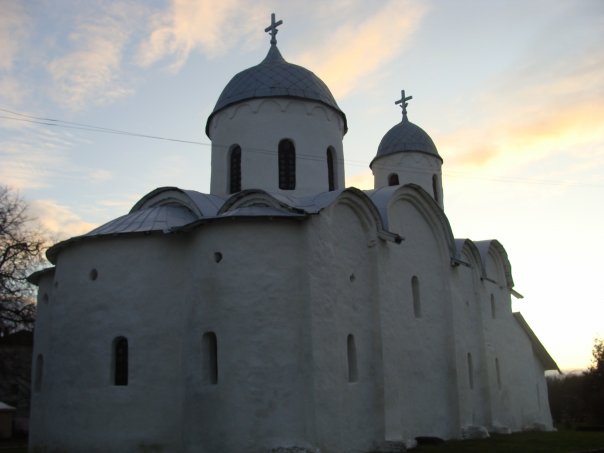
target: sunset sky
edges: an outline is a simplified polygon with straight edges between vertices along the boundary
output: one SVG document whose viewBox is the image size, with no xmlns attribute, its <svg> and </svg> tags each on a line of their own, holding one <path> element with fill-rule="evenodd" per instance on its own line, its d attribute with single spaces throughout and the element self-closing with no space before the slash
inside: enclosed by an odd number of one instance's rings
<svg viewBox="0 0 604 453">
<path fill-rule="evenodd" d="M 205 122 L 226 83 L 238 72 L 263 60 L 271 38 L 264 32 L 273 11 L 283 22 L 276 39 L 285 60 L 308 67 L 328 85 L 348 119 L 349 131 L 344 140 L 347 185 L 370 189 L 374 181 L 368 166 L 383 135 L 400 120 L 400 108 L 394 105 L 402 88 L 410 96 L 409 119 L 430 134 L 444 160 L 444 206 L 456 238 L 499 239 L 511 259 L 515 289 L 526 297 L 513 303 L 514 310 L 520 311 L 563 370 L 586 368 L 595 336 L 604 337 L 604 246 L 600 237 L 604 232 L 604 0 L 379 1 L 341 0 L 302 1 L 186 0 L 161 1 L 83 0 L 0 0 L 0 183 L 17 189 L 56 241 L 84 232 L 127 212 L 138 199 L 158 186 L 174 186 L 208 192 L 210 184 L 210 142 L 204 133 Z M 129 133 L 162 137 L 170 140 L 140 137 Z M 105 134 L 100 128 L 126 132 Z"/>
</svg>

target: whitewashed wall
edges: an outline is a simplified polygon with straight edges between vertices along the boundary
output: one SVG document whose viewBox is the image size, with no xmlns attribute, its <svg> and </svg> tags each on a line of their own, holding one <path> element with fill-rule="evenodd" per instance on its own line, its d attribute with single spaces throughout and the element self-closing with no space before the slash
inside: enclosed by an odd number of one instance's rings
<svg viewBox="0 0 604 453">
<path fill-rule="evenodd" d="M 228 170 L 229 148 L 236 143 L 241 147 L 241 189 L 262 189 L 272 193 L 282 193 L 286 195 L 303 196 L 314 195 L 328 190 L 328 177 L 326 152 L 328 147 L 333 147 L 336 153 L 335 172 L 336 189 L 343 189 L 345 178 L 342 140 L 344 133 L 344 124 L 340 114 L 320 103 L 302 100 L 279 98 L 269 98 L 244 101 L 220 111 L 212 118 L 209 129 L 209 134 L 212 140 L 212 158 L 211 193 L 219 196 L 228 195 Z M 278 178 L 278 144 L 283 139 L 289 139 L 293 141 L 296 151 L 296 190 L 280 190 Z"/>
</svg>

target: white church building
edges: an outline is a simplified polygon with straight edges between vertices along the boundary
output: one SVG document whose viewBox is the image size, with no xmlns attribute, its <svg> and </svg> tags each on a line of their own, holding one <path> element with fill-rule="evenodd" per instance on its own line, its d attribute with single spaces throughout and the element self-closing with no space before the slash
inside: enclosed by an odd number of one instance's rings
<svg viewBox="0 0 604 453">
<path fill-rule="evenodd" d="M 419 436 L 458 438 L 478 434 L 552 428 L 544 371 L 558 368 L 520 314 L 511 312 L 511 296 L 517 296 L 506 251 L 497 240 L 455 239 L 444 210 L 441 168 L 443 161 L 428 133 L 407 119 L 407 97 L 401 96 L 402 121 L 386 132 L 370 165 L 376 180 L 373 191 L 345 187 L 343 141 L 348 121 L 327 87 L 313 72 L 284 60 L 276 44 L 277 24 L 272 16 L 270 49 L 262 62 L 235 75 L 225 87 L 207 121 L 205 130 L 213 145 L 210 194 L 170 187 L 156 188 L 134 205 L 129 213 L 80 236 L 55 244 L 46 254 L 54 266 L 29 277 L 39 288 L 33 367 L 30 452 L 193 452 L 212 453 L 307 452 L 336 453 L 365 452 L 405 443 Z"/>
</svg>

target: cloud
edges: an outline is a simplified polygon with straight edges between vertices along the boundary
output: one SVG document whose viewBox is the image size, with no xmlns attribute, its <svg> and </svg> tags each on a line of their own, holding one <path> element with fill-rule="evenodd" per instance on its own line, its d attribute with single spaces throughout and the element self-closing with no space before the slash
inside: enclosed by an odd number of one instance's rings
<svg viewBox="0 0 604 453">
<path fill-rule="evenodd" d="M 24 8 L 22 3 L 15 1 L 2 2 L 2 11 L 0 17 L 0 102 L 4 105 L 20 105 L 25 97 L 26 91 L 21 77 L 11 73 L 15 70 L 15 63 L 25 54 L 24 49 L 29 37 L 30 24 L 31 20 Z"/>
<path fill-rule="evenodd" d="M 438 139 L 441 148 L 447 148 L 448 162 L 460 166 L 475 166 L 480 167 L 505 160 L 530 162 L 564 149 L 571 153 L 582 146 L 593 144 L 604 145 L 604 50 L 580 52 L 570 60 L 537 66 L 533 64 L 530 72 L 522 67 L 502 75 L 495 85 L 487 88 L 491 94 L 483 94 L 475 107 L 479 112 L 473 124 L 450 133 L 441 135 Z"/>
<path fill-rule="evenodd" d="M 175 71 L 181 68 L 193 50 L 199 49 L 211 58 L 223 53 L 243 37 L 257 31 L 256 19 L 262 6 L 238 0 L 224 0 L 217 2 L 210 0 L 173 0 L 168 11 L 157 12 L 151 19 L 152 29 L 148 39 L 140 45 L 138 53 L 138 60 L 141 65 L 146 66 L 171 56 L 174 60 L 170 67 Z"/>
<path fill-rule="evenodd" d="M 0 47 L 0 71 L 7 71 L 12 69 L 15 60 L 19 54 L 23 46 L 23 42 L 27 39 L 30 20 L 26 12 L 22 3 L 15 1 L 2 2 L 2 14 L 0 14 L 0 43 L 3 43 Z"/>
<path fill-rule="evenodd" d="M 370 16 L 362 19 L 354 18 L 334 30 L 329 29 L 329 36 L 324 37 L 324 43 L 320 48 L 304 52 L 295 59 L 297 63 L 313 69 L 330 88 L 336 98 L 345 96 L 389 62 L 399 55 L 410 43 L 412 37 L 428 10 L 424 3 L 413 3 L 405 1 L 391 0 Z M 396 30 L 395 34 L 385 32 L 386 25 L 389 29 Z"/>
<path fill-rule="evenodd" d="M 80 110 L 89 103 L 100 105 L 105 104 L 132 93 L 132 88 L 124 80 L 123 57 L 126 46 L 136 30 L 138 21 L 144 21 L 148 12 L 144 7 L 139 7 L 127 2 L 108 3 L 99 11 L 95 11 L 80 20 L 69 36 L 73 49 L 61 56 L 53 59 L 47 64 L 47 69 L 51 76 L 53 83 L 51 95 L 61 105 L 73 110 Z"/>
<path fill-rule="evenodd" d="M 36 200 L 29 203 L 29 208 L 30 212 L 33 216 L 48 233 L 56 241 L 87 233 L 96 227 L 97 225 L 84 221 L 81 217 L 65 206 L 60 204 L 53 200 L 45 199 L 41 200 Z"/>
<path fill-rule="evenodd" d="M 46 186 L 49 178 L 60 168 L 65 164 L 61 150 L 66 146 L 65 138 L 58 134 L 46 129 L 33 128 L 28 126 L 23 129 L 18 129 L 12 132 L 5 128 L 6 138 L 0 139 L 0 180 L 4 183 L 17 189 L 34 188 L 42 188 Z"/>
<path fill-rule="evenodd" d="M 346 187 L 355 187 L 362 190 L 370 190 L 374 188 L 374 177 L 372 171 L 368 169 L 352 175 L 346 178 Z"/>
<path fill-rule="evenodd" d="M 96 183 L 103 182 L 105 182 L 112 179 L 113 178 L 113 174 L 109 171 L 107 170 L 100 169 L 93 171 L 90 175 L 90 180 Z"/>
</svg>

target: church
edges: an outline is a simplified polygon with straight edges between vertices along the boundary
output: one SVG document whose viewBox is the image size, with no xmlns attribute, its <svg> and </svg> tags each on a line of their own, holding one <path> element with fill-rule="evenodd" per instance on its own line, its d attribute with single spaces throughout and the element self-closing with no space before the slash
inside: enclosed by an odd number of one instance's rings
<svg viewBox="0 0 604 453">
<path fill-rule="evenodd" d="M 521 315 L 511 311 L 511 296 L 517 297 L 507 252 L 497 240 L 455 239 L 443 207 L 442 157 L 428 134 L 409 120 L 405 91 L 398 102 L 403 118 L 386 132 L 369 164 L 374 176 L 374 190 L 345 188 L 343 140 L 348 121 L 327 86 L 309 69 L 287 62 L 277 47 L 275 16 L 266 30 L 271 36 L 269 52 L 260 63 L 235 75 L 223 89 L 204 129 L 212 144 L 210 194 L 173 187 L 159 187 L 146 195 L 126 214 L 83 235 L 56 244 L 46 253 L 53 266 L 29 277 L 39 287 L 33 358 L 30 451 L 106 452 L 337 453 L 401 450 L 419 437 L 462 438 L 529 429 L 552 430 L 544 371 L 559 369 Z"/>
</svg>

